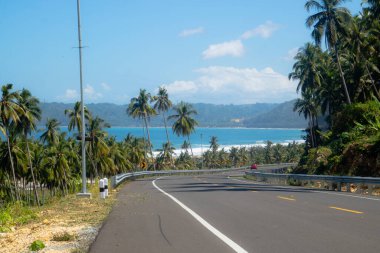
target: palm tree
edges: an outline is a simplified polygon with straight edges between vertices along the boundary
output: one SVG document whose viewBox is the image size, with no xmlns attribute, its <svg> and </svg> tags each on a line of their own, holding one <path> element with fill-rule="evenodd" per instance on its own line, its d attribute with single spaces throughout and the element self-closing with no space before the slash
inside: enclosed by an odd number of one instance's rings
<svg viewBox="0 0 380 253">
<path fill-rule="evenodd" d="M 196 114 L 198 114 L 197 113 L 190 104 L 184 102 L 180 102 L 177 106 L 174 107 L 174 111 L 177 113 L 168 117 L 170 118 L 167 119 L 174 119 L 176 120 L 173 125 L 172 128 L 173 132 L 178 136 L 187 136 L 191 151 L 192 155 L 193 155 L 192 147 L 191 146 L 189 137 L 191 133 L 195 132 L 195 128 L 198 124 L 198 123 L 195 119 L 191 118 L 191 115 Z"/>
<path fill-rule="evenodd" d="M 307 18 L 306 23 L 307 27 L 313 27 L 312 35 L 317 45 L 321 44 L 322 37 L 324 36 L 326 44 L 330 52 L 333 50 L 335 54 L 337 62 L 340 75 L 341 76 L 348 105 L 351 104 L 351 101 L 344 75 L 341 65 L 339 55 L 338 46 L 340 37 L 344 32 L 347 26 L 351 20 L 351 15 L 348 9 L 340 6 L 340 5 L 347 0 L 308 0 L 305 5 L 306 10 L 309 12 L 314 8 L 318 13 L 313 14 Z"/>
<path fill-rule="evenodd" d="M 2 87 L 2 95 L 0 103 L 0 114 L 3 131 L 7 140 L 8 152 L 11 164 L 12 174 L 14 183 L 16 199 L 20 200 L 16 178 L 15 169 L 13 162 L 12 154 L 9 136 L 9 129 L 12 122 L 19 122 L 20 118 L 19 116 L 24 114 L 24 110 L 22 108 L 17 102 L 20 97 L 19 92 L 12 92 L 13 84 L 8 84 L 3 86 Z"/>
<path fill-rule="evenodd" d="M 103 129 L 104 128 L 108 128 L 111 126 L 102 119 L 97 116 L 94 118 L 89 118 L 89 123 L 87 127 L 87 132 L 90 138 L 90 142 L 88 147 L 91 159 L 91 162 L 93 166 L 93 171 L 95 175 L 97 178 L 99 174 L 97 166 L 97 162 L 101 157 L 102 154 L 107 155 L 108 149 L 107 145 L 105 141 L 105 136 L 106 138 L 107 134 Z"/>
<path fill-rule="evenodd" d="M 310 131 L 311 143 L 312 147 L 316 147 L 316 140 L 314 132 L 315 123 L 317 112 L 317 108 L 315 98 L 313 94 L 312 94 L 310 90 L 305 90 L 307 91 L 302 94 L 303 99 L 297 99 L 294 105 L 293 111 L 298 111 L 300 115 L 303 114 L 305 118 L 305 119 L 309 119 L 309 127 Z"/>
<path fill-rule="evenodd" d="M 47 143 L 48 146 L 53 146 L 58 144 L 60 131 L 59 126 L 60 124 L 57 119 L 50 119 L 48 118 L 45 125 L 46 131 L 41 134 L 40 138 L 43 143 Z"/>
<path fill-rule="evenodd" d="M 149 129 L 148 124 L 148 120 L 151 116 L 156 115 L 156 111 L 149 105 L 150 101 L 152 101 L 152 97 L 150 93 L 147 93 L 145 89 L 140 89 L 139 96 L 137 97 L 132 98 L 129 105 L 127 109 L 127 114 L 135 118 L 143 119 L 144 121 L 147 132 L 148 140 L 148 144 L 150 148 L 150 152 L 153 160 L 153 155 Z"/>
<path fill-rule="evenodd" d="M 298 50 L 298 52 L 294 58 L 295 62 L 293 66 L 293 71 L 289 75 L 289 79 L 299 80 L 297 88 L 297 92 L 301 91 L 303 92 L 307 89 L 317 89 L 321 85 L 322 81 L 321 68 L 320 64 L 321 60 L 322 52 L 319 47 L 314 46 L 310 43 L 306 43 L 306 45 Z"/>
<path fill-rule="evenodd" d="M 212 136 L 210 140 L 210 147 L 213 153 L 216 153 L 219 147 L 218 140 L 216 136 Z"/>
<path fill-rule="evenodd" d="M 64 112 L 69 118 L 68 130 L 71 131 L 76 128 L 78 131 L 79 136 L 81 136 L 82 129 L 81 114 L 81 101 L 80 103 L 79 101 L 75 103 L 73 110 L 69 109 L 66 109 Z M 88 107 L 84 107 L 85 119 L 89 120 L 90 118 L 90 113 L 87 108 Z"/>
<path fill-rule="evenodd" d="M 36 186 L 36 182 L 34 174 L 32 161 L 31 156 L 28 139 L 28 135 L 30 135 L 32 131 L 36 131 L 36 121 L 41 119 L 41 110 L 38 105 L 39 104 L 39 100 L 31 95 L 30 91 L 26 89 L 23 89 L 20 94 L 19 100 L 18 101 L 20 105 L 23 109 L 25 113 L 20 116 L 20 122 L 16 126 L 19 130 L 24 136 L 26 144 L 28 159 L 29 165 L 31 172 L 33 183 L 34 192 L 37 205 L 39 205 L 39 200 Z"/>
<path fill-rule="evenodd" d="M 165 131 L 166 129 L 167 142 L 170 143 L 169 136 L 167 128 L 167 123 L 165 115 L 165 111 L 166 112 L 172 107 L 172 103 L 169 98 L 168 95 L 167 90 L 163 87 L 159 87 L 158 95 L 153 97 L 153 101 L 155 101 L 155 103 L 153 107 L 159 112 L 162 112 L 163 117 L 164 121 Z"/>
<path fill-rule="evenodd" d="M 162 149 L 158 151 L 160 151 L 160 152 L 157 157 L 157 162 L 158 168 L 164 168 L 171 164 L 172 164 L 172 156 L 174 153 L 174 149 L 169 142 L 162 144 Z"/>
</svg>

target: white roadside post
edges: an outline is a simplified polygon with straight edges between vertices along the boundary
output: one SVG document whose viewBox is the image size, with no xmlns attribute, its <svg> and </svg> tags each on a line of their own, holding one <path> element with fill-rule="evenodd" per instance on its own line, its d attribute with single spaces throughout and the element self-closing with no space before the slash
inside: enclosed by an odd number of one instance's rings
<svg viewBox="0 0 380 253">
<path fill-rule="evenodd" d="M 108 179 L 106 178 L 103 179 L 104 183 L 104 187 L 105 197 L 108 197 Z"/>
<path fill-rule="evenodd" d="M 99 181 L 99 188 L 100 194 L 100 198 L 104 199 L 105 198 L 105 194 L 104 181 L 105 180 L 101 179 Z"/>
</svg>

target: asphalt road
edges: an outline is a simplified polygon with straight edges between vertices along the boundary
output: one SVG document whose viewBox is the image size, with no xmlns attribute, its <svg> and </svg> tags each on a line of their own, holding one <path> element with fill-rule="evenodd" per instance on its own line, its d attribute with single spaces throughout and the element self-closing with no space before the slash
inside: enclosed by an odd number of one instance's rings
<svg viewBox="0 0 380 253">
<path fill-rule="evenodd" d="M 222 175 L 210 175 L 156 178 L 139 180 L 126 184 L 119 194 L 117 203 L 101 229 L 96 240 L 90 248 L 90 252 L 166 252 L 249 252 L 266 253 L 345 252 L 380 252 L 380 198 L 373 197 L 367 198 L 351 194 L 332 192 L 322 192 L 302 188 L 267 185 L 239 179 Z"/>
</svg>

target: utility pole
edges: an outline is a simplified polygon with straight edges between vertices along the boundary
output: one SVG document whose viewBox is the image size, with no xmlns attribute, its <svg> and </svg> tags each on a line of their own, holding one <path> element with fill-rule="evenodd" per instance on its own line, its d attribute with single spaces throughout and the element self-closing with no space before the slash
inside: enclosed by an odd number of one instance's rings
<svg viewBox="0 0 380 253">
<path fill-rule="evenodd" d="M 85 124 L 84 109 L 83 88 L 82 62 L 82 48 L 81 33 L 80 12 L 80 0 L 77 0 L 77 5 L 78 27 L 78 40 L 79 44 L 78 48 L 79 50 L 79 57 L 80 79 L 80 83 L 81 105 L 81 115 L 82 127 L 80 135 L 81 133 L 82 159 L 82 192 L 77 194 L 78 197 L 91 197 L 91 193 L 87 193 L 86 185 L 87 181 L 86 174 L 86 164 L 85 143 Z"/>
</svg>

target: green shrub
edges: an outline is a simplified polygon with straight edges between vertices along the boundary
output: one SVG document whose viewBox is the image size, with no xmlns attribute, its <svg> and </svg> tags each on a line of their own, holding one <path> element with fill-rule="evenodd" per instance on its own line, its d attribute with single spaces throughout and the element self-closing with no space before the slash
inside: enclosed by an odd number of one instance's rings
<svg viewBox="0 0 380 253">
<path fill-rule="evenodd" d="M 380 114 L 380 103 L 377 101 L 371 101 L 364 103 L 356 103 L 345 107 L 342 112 L 337 113 L 334 117 L 333 124 L 332 128 L 334 136 L 338 136 L 342 133 L 351 131 L 355 127 L 357 126 L 357 123 L 367 125 L 369 120 L 370 121 L 376 122 Z"/>
<path fill-rule="evenodd" d="M 34 241 L 30 246 L 29 249 L 32 251 L 38 251 L 43 249 L 44 247 L 45 249 L 45 246 L 43 242 L 39 240 Z"/>
</svg>

